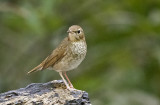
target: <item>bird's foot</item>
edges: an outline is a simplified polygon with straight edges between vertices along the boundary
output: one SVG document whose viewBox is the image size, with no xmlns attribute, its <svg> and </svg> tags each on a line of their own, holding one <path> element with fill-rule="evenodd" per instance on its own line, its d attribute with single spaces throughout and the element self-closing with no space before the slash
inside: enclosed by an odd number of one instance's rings
<svg viewBox="0 0 160 105">
<path fill-rule="evenodd" d="M 72 91 L 77 90 L 75 88 L 67 87 L 67 90 Z"/>
<path fill-rule="evenodd" d="M 74 89 L 73 85 L 70 85 L 69 87 Z"/>
<path fill-rule="evenodd" d="M 70 86 L 65 86 L 68 88 L 66 89 L 72 91 L 77 90 L 72 86 L 74 85 Z"/>
</svg>

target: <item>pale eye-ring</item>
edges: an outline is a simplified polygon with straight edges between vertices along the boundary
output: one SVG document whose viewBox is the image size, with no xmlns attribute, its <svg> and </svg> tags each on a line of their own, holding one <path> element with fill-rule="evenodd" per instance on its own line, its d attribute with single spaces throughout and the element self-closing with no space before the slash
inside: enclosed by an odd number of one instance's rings
<svg viewBox="0 0 160 105">
<path fill-rule="evenodd" d="M 81 31 L 79 30 L 77 32 L 79 35 Z"/>
</svg>

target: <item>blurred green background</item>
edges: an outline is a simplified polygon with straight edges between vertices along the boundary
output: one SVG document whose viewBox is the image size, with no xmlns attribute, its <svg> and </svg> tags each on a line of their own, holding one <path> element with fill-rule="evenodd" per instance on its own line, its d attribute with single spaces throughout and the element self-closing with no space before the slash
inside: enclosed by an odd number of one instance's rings
<svg viewBox="0 0 160 105">
<path fill-rule="evenodd" d="M 88 52 L 86 58 L 80 66 L 75 70 L 68 72 L 68 74 L 75 87 L 75 88 L 87 91 L 88 92 L 93 105 L 160 105 L 160 35 L 159 37 L 160 29 L 160 0 L 84 0 L 66 0 L 68 1 L 60 0 L 1 0 L 0 3 L 0 93 L 11 90 L 24 87 L 31 83 L 46 82 L 57 79 L 61 79 L 58 73 L 54 71 L 47 70 L 40 72 L 34 73 L 28 76 L 26 73 L 31 69 L 39 64 L 44 58 L 48 56 L 51 52 L 61 41 L 67 34 L 68 27 L 74 24 L 80 25 L 84 29 L 88 46 Z"/>
</svg>

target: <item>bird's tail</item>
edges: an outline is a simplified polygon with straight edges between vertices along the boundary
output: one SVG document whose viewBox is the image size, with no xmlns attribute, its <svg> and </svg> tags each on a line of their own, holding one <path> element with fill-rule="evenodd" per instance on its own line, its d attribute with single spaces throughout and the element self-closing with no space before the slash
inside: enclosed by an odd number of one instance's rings
<svg viewBox="0 0 160 105">
<path fill-rule="evenodd" d="M 31 72 L 35 72 L 41 70 L 43 69 L 41 68 L 43 68 L 41 64 L 37 66 L 28 72 L 28 74 L 33 73 Z"/>
</svg>

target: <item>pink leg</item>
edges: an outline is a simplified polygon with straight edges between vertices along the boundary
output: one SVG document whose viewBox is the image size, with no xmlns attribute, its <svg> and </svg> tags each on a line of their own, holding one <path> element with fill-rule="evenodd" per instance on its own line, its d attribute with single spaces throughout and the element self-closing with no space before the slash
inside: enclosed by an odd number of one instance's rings
<svg viewBox="0 0 160 105">
<path fill-rule="evenodd" d="M 70 90 L 70 88 L 63 76 L 62 73 L 63 72 L 59 72 L 60 75 L 67 88 L 68 89 Z"/>
<path fill-rule="evenodd" d="M 67 80 L 68 81 L 71 88 L 74 88 L 67 75 L 65 71 L 64 74 Z"/>
</svg>

